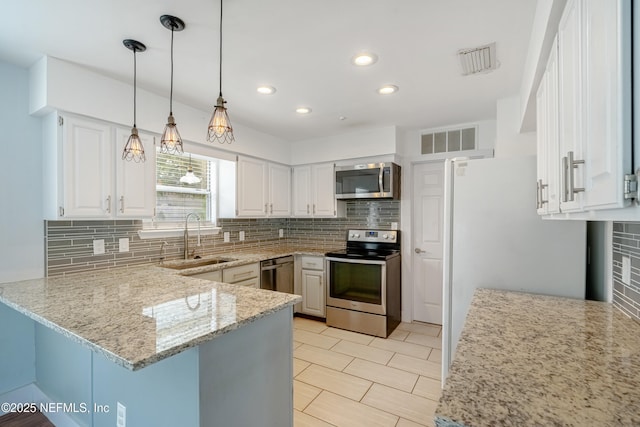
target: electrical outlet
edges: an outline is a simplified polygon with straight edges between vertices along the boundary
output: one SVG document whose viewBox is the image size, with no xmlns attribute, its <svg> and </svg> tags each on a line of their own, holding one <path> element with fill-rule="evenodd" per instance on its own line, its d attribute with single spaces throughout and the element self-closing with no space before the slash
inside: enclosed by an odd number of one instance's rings
<svg viewBox="0 0 640 427">
<path fill-rule="evenodd" d="M 128 252 L 129 250 L 129 238 L 120 238 L 119 241 L 119 252 Z"/>
<path fill-rule="evenodd" d="M 223 238 L 224 242 L 230 242 L 230 233 L 228 232 L 224 232 L 223 234 Z"/>
<path fill-rule="evenodd" d="M 245 233 L 244 231 L 240 231 L 239 234 L 239 241 L 244 241 L 245 239 Z"/>
<path fill-rule="evenodd" d="M 126 427 L 126 407 L 122 404 L 123 403 L 117 402 L 117 414 L 116 427 Z"/>
<path fill-rule="evenodd" d="M 284 231 L 283 229 L 279 229 L 279 237 L 282 238 L 284 237 Z"/>
<path fill-rule="evenodd" d="M 391 225 L 391 230 L 398 230 L 398 223 L 396 222 L 392 222 Z"/>
<path fill-rule="evenodd" d="M 105 252 L 105 244 L 104 239 L 101 239 L 97 240 L 93 240 L 93 254 L 96 255 L 104 254 Z"/>
<path fill-rule="evenodd" d="M 630 283 L 630 272 L 631 274 L 630 258 L 627 256 L 623 256 L 622 259 L 622 282 L 625 284 L 629 285 Z"/>
</svg>

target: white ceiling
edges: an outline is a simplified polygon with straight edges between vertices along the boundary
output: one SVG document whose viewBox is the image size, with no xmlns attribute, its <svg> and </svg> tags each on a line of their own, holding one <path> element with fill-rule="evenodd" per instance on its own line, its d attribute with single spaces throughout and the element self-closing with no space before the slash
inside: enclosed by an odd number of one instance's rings
<svg viewBox="0 0 640 427">
<path fill-rule="evenodd" d="M 290 141 L 296 141 L 355 131 L 359 129 L 394 125 L 415 129 L 421 129 L 495 118 L 496 100 L 518 93 L 537 0 L 225 0 L 224 5 L 223 36 L 223 91 L 232 123 L 239 123 Z M 175 61 L 174 99 L 206 111 L 211 111 L 218 93 L 218 62 L 219 0 L 12 0 L 3 5 L 5 19 L 0 29 L 0 59 L 26 67 L 45 54 L 76 63 L 127 82 L 132 80 L 132 53 L 121 44 L 124 38 L 134 38 L 146 44 L 147 51 L 138 55 L 138 83 L 140 87 L 168 97 L 170 69 L 170 32 L 159 23 L 162 14 L 176 15 L 187 23 L 184 31 L 175 33 L 174 50 Z M 459 49 L 473 47 L 496 41 L 499 68 L 493 73 L 463 77 L 456 54 Z M 349 59 L 361 50 L 373 51 L 380 57 L 376 64 L 363 68 L 354 67 Z M 379 96 L 375 90 L 384 84 L 395 84 L 401 89 L 395 95 Z M 272 96 L 259 95 L 255 89 L 261 83 L 278 88 Z M 313 112 L 306 116 L 298 116 L 294 110 L 301 105 L 312 107 Z M 181 111 L 173 109 L 179 127 Z"/>
</svg>

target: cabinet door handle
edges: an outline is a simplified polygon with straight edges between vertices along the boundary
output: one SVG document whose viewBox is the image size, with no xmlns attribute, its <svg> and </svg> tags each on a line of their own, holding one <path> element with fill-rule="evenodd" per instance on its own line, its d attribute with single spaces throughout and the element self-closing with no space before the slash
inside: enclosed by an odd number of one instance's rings
<svg viewBox="0 0 640 427">
<path fill-rule="evenodd" d="M 265 202 L 264 211 L 265 214 L 268 213 L 268 209 L 266 208 L 268 208 L 268 204 L 266 203 Z"/>
<path fill-rule="evenodd" d="M 310 207 L 308 203 L 307 206 L 307 214 L 310 214 Z"/>
<path fill-rule="evenodd" d="M 106 199 L 107 206 L 106 211 L 107 213 L 111 213 L 111 196 L 109 195 Z"/>
<path fill-rule="evenodd" d="M 541 208 L 540 199 L 540 184 L 541 180 L 538 180 L 536 183 L 536 209 L 540 209 Z"/>
<path fill-rule="evenodd" d="M 123 213 L 124 213 L 124 196 L 121 196 L 120 199 L 120 212 Z"/>
<path fill-rule="evenodd" d="M 273 214 L 273 204 L 270 204 L 270 213 Z"/>
<path fill-rule="evenodd" d="M 543 182 L 541 178 L 539 181 L 538 179 L 538 208 L 542 208 L 546 202 L 547 204 L 549 199 L 545 200 L 544 197 L 544 189 L 548 188 L 548 184 L 543 184 Z"/>
<path fill-rule="evenodd" d="M 316 206 L 317 205 L 313 204 L 313 213 L 315 216 L 316 212 Z"/>
<path fill-rule="evenodd" d="M 584 188 L 575 188 L 575 178 L 574 174 L 579 165 L 585 164 L 584 160 L 574 160 L 574 155 L 573 151 L 569 151 L 567 157 L 563 158 L 563 162 L 566 158 L 565 164 L 566 172 L 565 170 L 567 183 L 566 188 L 566 198 L 569 201 L 575 201 L 575 194 L 584 191 Z"/>
</svg>

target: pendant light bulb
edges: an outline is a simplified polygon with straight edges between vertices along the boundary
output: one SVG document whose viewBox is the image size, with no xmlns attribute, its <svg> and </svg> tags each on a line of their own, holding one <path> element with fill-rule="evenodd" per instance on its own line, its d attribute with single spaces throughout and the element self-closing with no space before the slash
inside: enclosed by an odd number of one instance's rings
<svg viewBox="0 0 640 427">
<path fill-rule="evenodd" d="M 128 161 L 143 162 L 146 160 L 145 156 L 144 147 L 139 137 L 136 125 L 136 105 L 137 75 L 136 52 L 143 52 L 147 49 L 145 45 L 135 40 L 127 39 L 123 40 L 124 47 L 125 46 L 133 52 L 134 60 L 134 87 L 133 106 L 134 117 L 132 130 L 123 150 L 122 159 Z"/>
<path fill-rule="evenodd" d="M 189 157 L 189 166 L 187 171 L 185 175 L 180 178 L 180 182 L 182 183 L 189 184 L 197 184 L 201 182 L 201 178 L 197 177 L 193 172 L 193 170 L 191 164 L 191 154 Z"/>
<path fill-rule="evenodd" d="M 220 90 L 216 105 L 208 126 L 208 131 L 207 140 L 211 142 L 217 141 L 222 144 L 227 143 L 231 143 L 235 140 L 232 127 L 228 116 L 226 107 L 223 105 L 227 102 L 223 99 L 222 92 L 222 22 L 223 0 L 220 0 L 220 23 L 219 30 L 220 34 L 219 41 L 219 86 Z"/>
<path fill-rule="evenodd" d="M 170 112 L 161 140 L 160 147 L 160 151 L 164 153 L 172 153 L 181 154 L 184 152 L 183 148 L 183 144 L 174 119 L 172 111 L 173 83 L 173 78 L 174 60 L 173 56 L 174 34 L 175 31 L 182 31 L 185 27 L 184 22 L 179 18 L 169 15 L 163 15 L 159 18 L 163 26 L 171 31 L 171 69 L 170 92 Z"/>
<path fill-rule="evenodd" d="M 123 152 L 122 159 L 130 161 L 132 160 L 136 162 L 143 162 L 146 160 L 143 145 L 139 137 L 137 128 L 136 128 L 135 124 L 131 131 L 131 134 L 128 139 Z"/>
<path fill-rule="evenodd" d="M 232 143 L 234 140 L 233 131 L 227 112 L 227 110 L 224 106 L 225 100 L 220 96 L 219 96 L 212 116 L 208 128 L 208 140 L 212 142 L 217 141 L 221 143 Z"/>
</svg>

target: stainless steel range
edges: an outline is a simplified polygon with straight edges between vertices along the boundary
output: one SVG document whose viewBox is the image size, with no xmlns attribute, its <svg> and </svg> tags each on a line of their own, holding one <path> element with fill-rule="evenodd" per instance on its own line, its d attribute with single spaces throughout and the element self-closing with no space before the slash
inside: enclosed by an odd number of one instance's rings
<svg viewBox="0 0 640 427">
<path fill-rule="evenodd" d="M 326 313 L 326 325 L 386 338 L 400 322 L 401 314 L 401 272 L 400 235 L 398 230 L 348 230 L 346 250 L 326 253 L 327 284 Z"/>
</svg>

